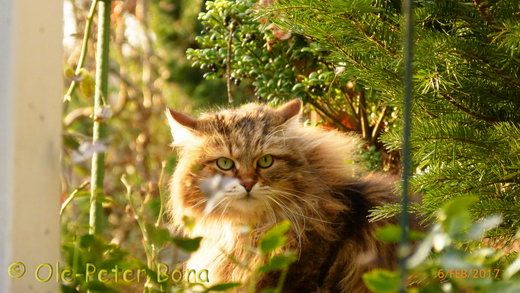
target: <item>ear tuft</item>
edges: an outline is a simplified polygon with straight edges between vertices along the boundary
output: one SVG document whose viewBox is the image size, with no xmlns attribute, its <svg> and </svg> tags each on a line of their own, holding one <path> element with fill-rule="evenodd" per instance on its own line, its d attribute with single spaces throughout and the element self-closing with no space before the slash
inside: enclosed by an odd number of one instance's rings
<svg viewBox="0 0 520 293">
<path fill-rule="evenodd" d="M 294 99 L 286 103 L 277 109 L 276 112 L 282 117 L 283 123 L 284 123 L 299 114 L 302 106 L 302 103 L 300 99 Z"/>
<path fill-rule="evenodd" d="M 170 109 L 167 109 L 167 115 L 169 114 L 170 117 L 175 121 L 181 125 L 188 128 L 195 129 L 197 125 L 197 119 L 193 118 L 188 115 L 178 111 Z"/>
<path fill-rule="evenodd" d="M 178 111 L 170 109 L 166 109 L 165 114 L 166 114 L 173 138 L 173 145 L 182 146 L 193 141 L 197 135 L 194 132 L 197 126 L 197 119 Z"/>
</svg>

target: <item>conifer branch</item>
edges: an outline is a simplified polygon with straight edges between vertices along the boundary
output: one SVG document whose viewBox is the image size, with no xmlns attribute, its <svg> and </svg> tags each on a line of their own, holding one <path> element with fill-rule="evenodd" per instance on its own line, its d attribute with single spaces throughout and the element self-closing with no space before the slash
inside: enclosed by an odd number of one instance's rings
<svg viewBox="0 0 520 293">
<path fill-rule="evenodd" d="M 441 94 L 442 97 L 458 109 L 471 116 L 479 120 L 486 121 L 484 122 L 490 123 L 494 123 L 499 121 L 474 112 L 470 110 L 456 102 L 453 98 L 446 94 Z"/>
<path fill-rule="evenodd" d="M 395 51 L 391 49 L 379 40 L 377 39 L 367 32 L 359 22 L 352 18 L 347 15 L 343 15 L 343 17 L 351 22 L 367 39 L 386 51 L 393 57 L 396 58 L 398 57 Z"/>
</svg>

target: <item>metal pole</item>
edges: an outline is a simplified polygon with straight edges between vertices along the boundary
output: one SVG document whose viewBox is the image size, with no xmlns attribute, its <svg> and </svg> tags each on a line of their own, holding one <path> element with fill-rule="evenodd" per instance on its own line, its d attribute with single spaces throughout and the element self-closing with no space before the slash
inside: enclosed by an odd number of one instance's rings
<svg viewBox="0 0 520 293">
<path fill-rule="evenodd" d="M 401 272 L 401 287 L 400 292 L 406 292 L 406 280 L 407 274 L 406 263 L 406 259 L 409 254 L 410 249 L 409 238 L 409 180 L 411 173 L 411 165 L 410 142 L 412 116 L 411 118 L 412 94 L 413 90 L 412 85 L 413 63 L 413 9 L 411 0 L 403 0 L 402 5 L 402 13 L 404 17 L 404 35 L 403 44 L 404 64 L 405 68 L 404 73 L 403 120 L 403 138 L 402 161 L 403 166 L 402 173 L 402 209 L 400 223 L 402 234 L 398 253 Z"/>
</svg>

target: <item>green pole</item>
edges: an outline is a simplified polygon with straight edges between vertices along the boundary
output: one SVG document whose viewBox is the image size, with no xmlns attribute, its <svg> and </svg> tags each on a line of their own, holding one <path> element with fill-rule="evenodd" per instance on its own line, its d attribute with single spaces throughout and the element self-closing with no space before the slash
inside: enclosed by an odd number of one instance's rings
<svg viewBox="0 0 520 293">
<path fill-rule="evenodd" d="M 106 118 L 100 115 L 106 105 L 106 99 L 108 95 L 109 54 L 111 4 L 111 0 L 93 0 L 99 1 L 98 10 L 98 19 L 96 61 L 96 80 L 94 100 L 94 112 L 93 136 L 92 143 L 95 144 L 103 141 L 106 137 Z M 92 158 L 91 177 L 91 187 L 89 229 L 89 234 L 99 234 L 101 231 L 101 222 L 103 215 L 101 202 L 99 197 L 103 195 L 103 186 L 105 166 L 104 167 L 105 157 L 104 152 L 95 152 Z"/>
<path fill-rule="evenodd" d="M 404 37 L 403 41 L 404 67 L 404 86 L 403 109 L 403 141 L 402 160 L 403 164 L 402 175 L 402 209 L 400 221 L 401 231 L 402 231 L 398 254 L 401 273 L 401 287 L 400 292 L 406 292 L 407 283 L 406 281 L 407 275 L 406 260 L 410 250 L 409 237 L 409 180 L 411 173 L 411 149 L 410 142 L 412 118 L 411 119 L 412 96 L 413 92 L 412 81 L 413 68 L 412 64 L 413 60 L 413 9 L 411 0 L 404 0 L 402 3 L 402 13 L 404 16 Z"/>
</svg>

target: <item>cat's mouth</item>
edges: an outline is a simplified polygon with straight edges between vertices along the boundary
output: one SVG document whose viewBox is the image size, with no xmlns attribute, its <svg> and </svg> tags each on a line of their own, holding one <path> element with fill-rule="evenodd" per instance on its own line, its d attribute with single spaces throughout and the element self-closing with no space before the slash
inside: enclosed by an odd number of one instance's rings
<svg viewBox="0 0 520 293">
<path fill-rule="evenodd" d="M 256 188 L 252 188 L 251 190 L 245 190 L 237 179 L 229 176 L 216 175 L 202 181 L 199 186 L 201 191 L 207 196 L 206 205 L 204 209 L 205 214 L 215 213 L 220 214 L 228 214 L 234 212 L 238 212 L 250 214 L 263 210 L 262 208 L 263 202 L 261 199 L 261 191 Z"/>
</svg>

